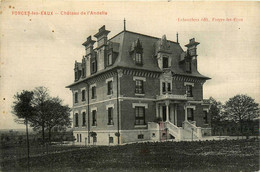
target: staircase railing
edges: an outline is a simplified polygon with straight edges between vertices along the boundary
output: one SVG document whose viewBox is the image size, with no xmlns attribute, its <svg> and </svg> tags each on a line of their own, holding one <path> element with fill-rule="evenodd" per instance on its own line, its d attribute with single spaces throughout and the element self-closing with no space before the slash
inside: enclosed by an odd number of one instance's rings
<svg viewBox="0 0 260 172">
<path fill-rule="evenodd" d="M 181 138 L 181 129 L 172 123 L 170 122 L 165 122 L 167 129 L 168 127 L 169 133 L 171 133 L 175 138 L 176 139 L 180 140 Z"/>
<path fill-rule="evenodd" d="M 185 130 L 189 130 L 191 133 L 193 129 L 193 133 L 197 138 L 201 138 L 202 137 L 201 128 L 202 127 L 197 127 L 197 126 L 188 121 L 183 121 L 183 127 Z"/>
</svg>

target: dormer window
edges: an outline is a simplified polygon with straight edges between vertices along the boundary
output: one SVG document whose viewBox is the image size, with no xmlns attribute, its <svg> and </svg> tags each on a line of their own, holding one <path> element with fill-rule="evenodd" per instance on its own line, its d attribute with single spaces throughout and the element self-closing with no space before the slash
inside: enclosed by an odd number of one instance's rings
<svg viewBox="0 0 260 172">
<path fill-rule="evenodd" d="M 142 65 L 143 64 L 142 61 L 142 54 L 138 52 L 136 52 L 135 55 L 135 60 L 136 64 Z"/>
<path fill-rule="evenodd" d="M 185 63 L 186 72 L 191 73 L 191 61 L 189 60 L 188 59 Z"/>
<path fill-rule="evenodd" d="M 112 53 L 110 54 L 108 54 L 107 62 L 107 66 L 113 65 L 112 64 Z"/>
<path fill-rule="evenodd" d="M 169 68 L 169 58 L 167 57 L 163 57 L 163 68 Z"/>
<path fill-rule="evenodd" d="M 132 43 L 130 50 L 130 54 L 136 65 L 143 65 L 143 50 L 142 45 L 139 39 L 139 37 L 137 40 Z"/>
<path fill-rule="evenodd" d="M 97 72 L 97 63 L 96 59 L 93 59 L 91 62 L 91 74 L 93 74 Z"/>
</svg>

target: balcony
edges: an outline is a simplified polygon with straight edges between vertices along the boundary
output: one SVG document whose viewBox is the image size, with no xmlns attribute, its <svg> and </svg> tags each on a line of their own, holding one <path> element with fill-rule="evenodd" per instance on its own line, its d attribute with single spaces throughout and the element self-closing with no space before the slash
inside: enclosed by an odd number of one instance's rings
<svg viewBox="0 0 260 172">
<path fill-rule="evenodd" d="M 185 95 L 175 95 L 170 93 L 166 93 L 162 95 L 158 95 L 157 98 L 156 96 L 157 100 L 165 100 L 169 99 L 174 100 L 187 100 L 187 96 Z"/>
</svg>

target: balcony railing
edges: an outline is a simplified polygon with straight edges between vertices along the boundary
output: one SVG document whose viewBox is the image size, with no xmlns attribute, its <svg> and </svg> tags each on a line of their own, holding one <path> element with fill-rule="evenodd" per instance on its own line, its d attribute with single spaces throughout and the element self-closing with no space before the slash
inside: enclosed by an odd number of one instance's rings
<svg viewBox="0 0 260 172">
<path fill-rule="evenodd" d="M 160 100 L 170 99 L 177 100 L 187 100 L 187 96 L 185 95 L 174 95 L 176 94 L 165 93 L 165 94 L 157 96 L 157 99 Z"/>
</svg>

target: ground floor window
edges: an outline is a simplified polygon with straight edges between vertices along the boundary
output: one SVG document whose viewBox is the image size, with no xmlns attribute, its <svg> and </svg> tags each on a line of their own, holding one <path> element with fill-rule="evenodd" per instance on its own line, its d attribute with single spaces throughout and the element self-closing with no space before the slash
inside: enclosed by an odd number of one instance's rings
<svg viewBox="0 0 260 172">
<path fill-rule="evenodd" d="M 205 122 L 203 123 L 208 124 L 208 115 L 207 111 L 203 111 L 204 115 L 204 119 L 203 117 L 204 121 Z"/>
<path fill-rule="evenodd" d="M 145 125 L 145 107 L 135 107 L 135 125 Z"/>
<path fill-rule="evenodd" d="M 143 134 L 139 134 L 138 137 L 138 139 L 144 139 L 144 135 Z"/>
<path fill-rule="evenodd" d="M 113 137 L 109 137 L 109 143 L 113 143 L 114 141 L 113 142 Z"/>
<path fill-rule="evenodd" d="M 93 137 L 93 142 L 96 143 L 97 141 L 97 137 L 95 137 L 97 136 Z"/>
<path fill-rule="evenodd" d="M 97 117 L 96 110 L 93 110 L 92 113 L 92 126 L 96 126 L 97 124 Z"/>
</svg>

